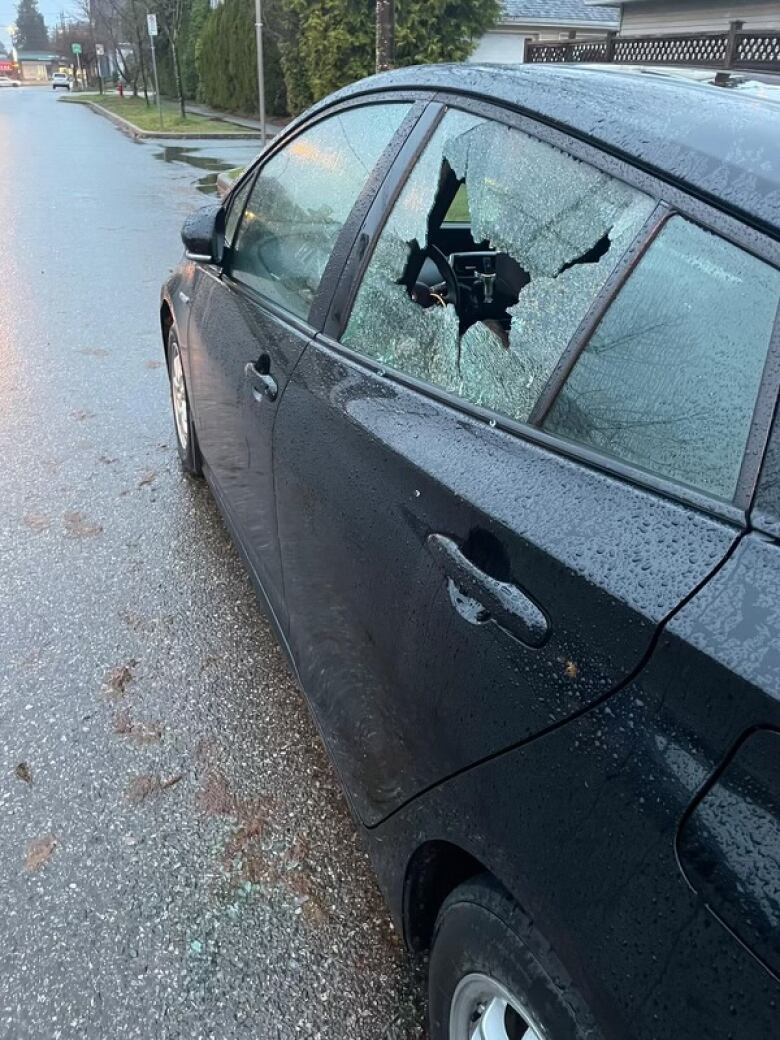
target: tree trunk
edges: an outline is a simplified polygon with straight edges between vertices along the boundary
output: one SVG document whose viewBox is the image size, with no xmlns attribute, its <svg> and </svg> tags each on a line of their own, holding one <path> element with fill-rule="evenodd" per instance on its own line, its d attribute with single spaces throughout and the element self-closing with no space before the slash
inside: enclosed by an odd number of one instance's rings
<svg viewBox="0 0 780 1040">
<path fill-rule="evenodd" d="M 394 0 L 376 0 L 376 72 L 387 71 L 393 67 L 394 57 L 394 31 L 395 23 Z"/>
<path fill-rule="evenodd" d="M 147 80 L 142 36 L 138 21 L 135 19 L 135 25 L 139 62 L 144 96 L 147 107 L 149 107 L 150 103 L 148 95 Z"/>
<path fill-rule="evenodd" d="M 172 36 L 169 37 L 174 68 L 175 77 L 179 94 L 179 101 L 182 120 L 186 120 L 186 115 L 185 100 L 182 79 L 178 55 L 177 45 Z"/>
</svg>

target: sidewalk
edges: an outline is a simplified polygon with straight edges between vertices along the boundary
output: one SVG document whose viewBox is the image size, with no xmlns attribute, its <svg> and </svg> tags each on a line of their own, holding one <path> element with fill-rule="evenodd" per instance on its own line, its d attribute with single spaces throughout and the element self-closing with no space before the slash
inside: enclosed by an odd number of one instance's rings
<svg viewBox="0 0 780 1040">
<path fill-rule="evenodd" d="M 207 106 L 186 101 L 187 110 L 195 114 L 230 123 L 259 132 L 261 128 L 261 120 L 250 117 L 221 111 Z M 266 134 L 269 139 L 276 135 L 290 120 L 272 120 L 266 119 Z"/>
</svg>

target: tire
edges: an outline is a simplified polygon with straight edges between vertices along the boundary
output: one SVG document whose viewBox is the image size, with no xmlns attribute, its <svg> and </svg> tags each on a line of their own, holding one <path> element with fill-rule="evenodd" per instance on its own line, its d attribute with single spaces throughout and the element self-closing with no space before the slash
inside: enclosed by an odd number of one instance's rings
<svg viewBox="0 0 780 1040">
<path fill-rule="evenodd" d="M 202 476 L 202 462 L 191 412 L 181 352 L 175 326 L 171 325 L 168 333 L 167 346 L 167 354 L 169 381 L 177 448 L 183 469 L 192 476 L 198 477 Z"/>
<path fill-rule="evenodd" d="M 457 887 L 444 902 L 437 917 L 429 964 L 429 1000 L 430 1040 L 470 1040 L 471 1036 L 502 1040 L 601 1040 L 591 1015 L 554 954 L 509 895 L 487 874 Z"/>
</svg>

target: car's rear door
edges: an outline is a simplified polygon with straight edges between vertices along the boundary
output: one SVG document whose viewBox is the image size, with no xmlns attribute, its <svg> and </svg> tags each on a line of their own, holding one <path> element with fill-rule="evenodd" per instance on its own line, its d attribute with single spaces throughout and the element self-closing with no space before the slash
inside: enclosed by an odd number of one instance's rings
<svg viewBox="0 0 780 1040">
<path fill-rule="evenodd" d="M 309 339 L 321 324 L 322 308 L 316 302 L 325 295 L 328 279 L 326 271 L 338 242 L 351 246 L 348 223 L 358 201 L 372 197 L 373 178 L 379 180 L 425 106 L 408 98 L 377 98 L 361 105 L 340 106 L 320 114 L 267 153 L 257 170 L 241 184 L 228 204 L 225 259 L 221 266 L 207 265 L 199 270 L 192 298 L 187 340 L 189 374 L 198 440 L 210 479 L 276 617 L 284 628 L 284 607 L 276 525 L 271 457 L 272 431 L 288 379 Z"/>
<path fill-rule="evenodd" d="M 393 172 L 400 183 L 411 170 L 389 217 L 378 206 L 369 214 L 336 296 L 326 330 L 308 347 L 291 378 L 275 435 L 275 472 L 291 649 L 323 732 L 362 820 L 372 825 L 419 792 L 501 750 L 538 736 L 616 690 L 641 666 L 663 621 L 720 565 L 740 536 L 756 463 L 753 412 L 774 316 L 772 270 L 751 254 L 674 213 L 669 203 L 685 208 L 686 197 L 646 178 L 629 188 L 633 172 L 612 162 L 609 175 L 599 152 L 525 120 L 492 112 L 492 120 L 449 110 L 420 157 Z M 399 283 L 409 250 L 436 239 L 435 219 L 449 204 L 441 191 L 453 174 L 466 182 L 474 242 L 489 240 L 529 272 L 505 336 L 481 321 L 462 334 L 452 306 L 420 310 Z M 739 238 L 737 224 L 698 206 L 696 216 Z"/>
</svg>

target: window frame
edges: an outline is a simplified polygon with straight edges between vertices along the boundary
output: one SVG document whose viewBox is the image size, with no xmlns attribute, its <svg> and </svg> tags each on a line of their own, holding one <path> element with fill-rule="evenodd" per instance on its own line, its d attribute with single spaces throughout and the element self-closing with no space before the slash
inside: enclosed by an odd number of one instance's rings
<svg viewBox="0 0 780 1040">
<path fill-rule="evenodd" d="M 428 98 L 424 91 L 381 91 L 369 97 L 351 98 L 319 109 L 311 115 L 302 117 L 273 139 L 254 162 L 231 188 L 223 203 L 226 219 L 233 199 L 249 183 L 249 188 L 240 213 L 234 243 L 237 238 L 245 207 L 266 164 L 293 141 L 316 125 L 342 112 L 380 105 L 408 103 L 410 107 L 357 197 L 333 247 L 308 314 L 301 317 L 232 275 L 233 244 L 226 246 L 219 268 L 219 278 L 227 288 L 292 326 L 311 333 L 322 328 L 339 275 L 343 257 L 350 252 L 373 198 L 391 169 L 400 150 L 426 109 Z"/>
<path fill-rule="evenodd" d="M 774 267 L 780 268 L 780 241 L 691 192 L 689 188 L 644 167 L 587 138 L 508 105 L 447 91 L 432 92 L 429 118 L 399 152 L 366 216 L 335 292 L 320 335 L 325 345 L 369 370 L 521 438 L 629 482 L 741 526 L 746 527 L 780 389 L 780 306 L 767 352 L 734 497 L 730 502 L 612 458 L 542 430 L 539 425 L 563 386 L 568 375 L 607 310 L 667 220 L 677 214 Z M 348 322 L 354 301 L 387 220 L 417 161 L 449 109 L 461 110 L 502 124 L 542 141 L 656 199 L 654 211 L 592 302 L 540 396 L 528 423 L 520 422 L 378 362 L 339 341 Z"/>
</svg>

